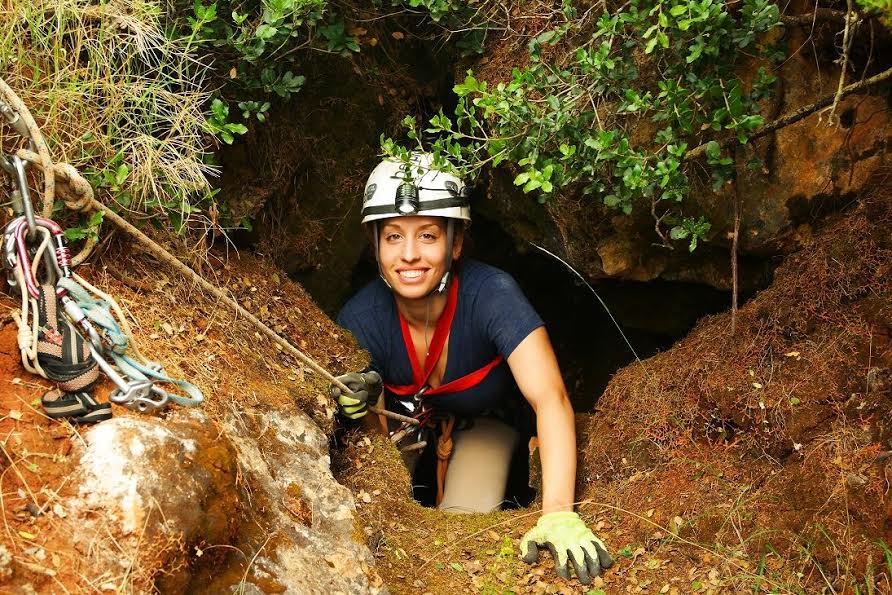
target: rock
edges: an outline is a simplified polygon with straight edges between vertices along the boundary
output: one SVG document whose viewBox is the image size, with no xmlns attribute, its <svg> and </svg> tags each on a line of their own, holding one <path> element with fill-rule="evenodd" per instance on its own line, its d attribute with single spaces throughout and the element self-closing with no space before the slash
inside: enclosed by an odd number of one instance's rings
<svg viewBox="0 0 892 595">
<path fill-rule="evenodd" d="M 199 410 L 176 410 L 166 418 L 126 416 L 104 422 L 86 432 L 76 478 L 77 494 L 61 502 L 74 544 L 84 555 L 95 577 L 129 576 L 129 587 L 133 592 L 189 593 L 261 592 L 308 593 L 384 593 L 382 581 L 370 567 L 375 563 L 367 547 L 354 540 L 354 505 L 350 491 L 336 482 L 331 473 L 327 437 L 305 413 L 274 411 L 258 407 L 250 410 L 234 408 L 221 425 L 214 424 Z"/>
<path fill-rule="evenodd" d="M 135 590 L 151 589 L 163 569 L 165 590 L 181 588 L 188 580 L 188 553 L 196 543 L 229 543 L 235 531 L 238 505 L 235 453 L 218 428 L 201 411 L 179 410 L 165 418 L 126 416 L 103 422 L 86 433 L 76 477 L 77 495 L 63 503 L 75 546 L 83 552 L 97 576 L 106 573 L 116 577 L 123 572 L 132 575 Z"/>
<path fill-rule="evenodd" d="M 529 241 L 542 245 L 561 256 L 589 279 L 609 277 L 640 281 L 656 279 L 701 283 L 725 290 L 731 287 L 729 248 L 733 237 L 735 196 L 740 202 L 741 228 L 739 248 L 740 285 L 744 293 L 760 288 L 770 277 L 770 257 L 792 253 L 809 240 L 821 219 L 851 203 L 853 197 L 870 189 L 871 181 L 891 162 L 887 148 L 892 142 L 892 117 L 883 96 L 862 94 L 846 97 L 837 108 L 838 125 L 829 123 L 829 110 L 819 111 L 800 121 L 728 152 L 735 157 L 736 182 L 726 184 L 715 194 L 708 183 L 698 180 L 698 168 L 693 168 L 691 196 L 684 201 L 688 214 L 703 214 L 712 226 L 709 237 L 691 254 L 681 242 L 672 251 L 662 247 L 654 230 L 654 221 L 644 200 L 636 205 L 632 216 L 622 216 L 590 197 L 560 194 L 543 208 L 513 185 L 511 176 L 499 171 L 491 173 L 487 200 L 475 203 L 474 209 L 513 234 L 519 248 Z M 807 105 L 833 92 L 839 71 L 822 67 L 819 73 L 811 57 L 801 54 L 786 61 L 781 71 L 782 84 L 772 106 L 766 108 L 763 115 L 769 121 Z M 762 160 L 763 166 L 755 169 L 748 166 L 754 156 Z M 754 73 L 759 64 L 750 65 Z"/>
<path fill-rule="evenodd" d="M 249 516 L 261 511 L 255 520 L 262 527 L 246 527 L 233 544 L 248 557 L 257 554 L 247 575 L 247 581 L 270 591 L 299 594 L 312 593 L 385 593 L 381 580 L 370 568 L 375 562 L 366 546 L 354 540 L 354 505 L 351 493 L 334 479 L 331 473 L 327 437 L 305 413 L 273 411 L 257 407 L 249 410 L 233 411 L 224 422 L 224 430 L 237 451 L 240 470 L 246 484 L 251 486 Z M 231 575 L 214 572 L 194 580 L 189 592 L 208 593 L 227 592 L 243 579 L 243 574 Z M 243 560 L 242 554 L 236 554 L 234 562 Z"/>
</svg>

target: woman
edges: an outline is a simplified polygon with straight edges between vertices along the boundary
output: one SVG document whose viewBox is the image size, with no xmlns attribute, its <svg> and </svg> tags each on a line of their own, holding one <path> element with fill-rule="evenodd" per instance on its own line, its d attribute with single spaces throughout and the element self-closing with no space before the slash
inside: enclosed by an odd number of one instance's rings
<svg viewBox="0 0 892 595">
<path fill-rule="evenodd" d="M 350 330 L 372 357 L 371 370 L 339 377 L 354 393 L 346 395 L 333 385 L 332 392 L 345 416 L 354 419 L 365 416 L 369 399 L 375 401 L 385 388 L 388 406 L 408 410 L 426 427 L 438 431 L 438 508 L 458 512 L 487 512 L 499 508 L 504 497 L 510 461 L 523 433 L 524 397 L 534 410 L 542 470 L 543 514 L 520 543 L 524 561 L 535 563 L 539 546 L 551 549 L 559 576 L 570 578 L 569 562 L 583 584 L 614 563 L 601 542 L 573 511 L 576 459 L 574 416 L 544 324 L 512 278 L 501 270 L 473 261 L 460 261 L 465 227 L 471 220 L 465 189 L 459 178 L 431 168 L 431 155 L 413 152 L 410 164 L 387 159 L 374 169 L 366 185 L 362 215 L 377 258 L 380 277 L 353 297 L 339 314 L 338 323 Z"/>
</svg>

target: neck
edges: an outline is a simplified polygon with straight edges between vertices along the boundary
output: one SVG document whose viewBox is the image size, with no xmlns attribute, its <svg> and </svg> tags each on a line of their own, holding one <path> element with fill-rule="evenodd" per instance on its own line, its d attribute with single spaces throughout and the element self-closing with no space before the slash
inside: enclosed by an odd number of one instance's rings
<svg viewBox="0 0 892 595">
<path fill-rule="evenodd" d="M 434 293 L 426 297 L 414 299 L 406 299 L 396 295 L 397 306 L 400 312 L 406 320 L 410 327 L 423 328 L 427 325 L 431 327 L 435 326 L 436 322 L 444 311 L 447 301 L 447 295 L 445 291 L 444 293 Z"/>
</svg>

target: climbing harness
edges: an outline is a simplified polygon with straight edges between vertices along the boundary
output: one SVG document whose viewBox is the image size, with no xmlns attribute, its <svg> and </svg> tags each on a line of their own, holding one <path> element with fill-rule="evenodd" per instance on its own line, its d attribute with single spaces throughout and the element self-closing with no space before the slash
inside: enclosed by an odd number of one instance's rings
<svg viewBox="0 0 892 595">
<path fill-rule="evenodd" d="M 480 384 L 492 370 L 504 361 L 503 355 L 498 355 L 486 365 L 466 375 L 436 387 L 430 387 L 428 381 L 439 360 L 448 338 L 458 304 L 459 276 L 455 275 L 451 281 L 448 291 L 446 305 L 437 322 L 423 370 L 417 358 L 408 323 L 398 310 L 402 336 L 412 368 L 413 383 L 409 385 L 384 384 L 386 388 L 411 411 L 415 412 L 415 419 L 419 421 L 417 442 L 422 442 L 424 429 L 430 429 L 439 421 L 439 434 L 437 442 L 437 505 L 443 500 L 446 473 L 453 448 L 452 434 L 456 421 L 455 416 L 450 414 L 443 415 L 436 412 L 424 402 L 427 397 L 462 392 Z M 412 427 L 405 423 L 391 433 L 391 441 L 398 443 L 409 434 Z"/>
<path fill-rule="evenodd" d="M 0 167 L 13 177 L 14 188 L 9 197 L 16 217 L 6 225 L 3 236 L 3 252 L 8 284 L 19 289 L 21 296 L 21 312 L 13 314 L 19 328 L 17 339 L 24 367 L 29 371 L 55 382 L 58 388 L 47 392 L 41 400 L 47 415 L 54 418 L 67 418 L 79 423 L 91 423 L 111 418 L 111 404 L 97 402 L 90 393 L 101 371 L 117 386 L 110 395 L 110 401 L 140 412 L 158 411 L 171 402 L 186 406 L 197 406 L 204 400 L 201 391 L 192 383 L 168 377 L 160 365 L 145 358 L 131 345 L 131 332 L 119 305 L 111 298 L 74 273 L 71 253 L 64 241 L 64 230 L 56 221 L 34 214 L 26 172 L 29 162 L 16 155 L 0 155 Z M 0 112 L 14 129 L 28 141 L 29 150 L 35 146 L 19 115 L 0 99 Z M 175 384 L 185 395 L 167 392 L 159 384 Z"/>
</svg>

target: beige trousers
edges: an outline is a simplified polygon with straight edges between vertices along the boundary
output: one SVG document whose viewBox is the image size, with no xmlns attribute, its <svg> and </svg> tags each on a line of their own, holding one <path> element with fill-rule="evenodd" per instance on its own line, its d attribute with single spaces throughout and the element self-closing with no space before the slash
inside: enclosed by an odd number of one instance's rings
<svg viewBox="0 0 892 595">
<path fill-rule="evenodd" d="M 443 499 L 439 506 L 441 510 L 461 513 L 488 512 L 499 509 L 504 499 L 511 459 L 519 439 L 518 431 L 494 418 L 484 417 L 475 419 L 471 428 L 453 431 L 453 450 L 446 474 Z"/>
</svg>

